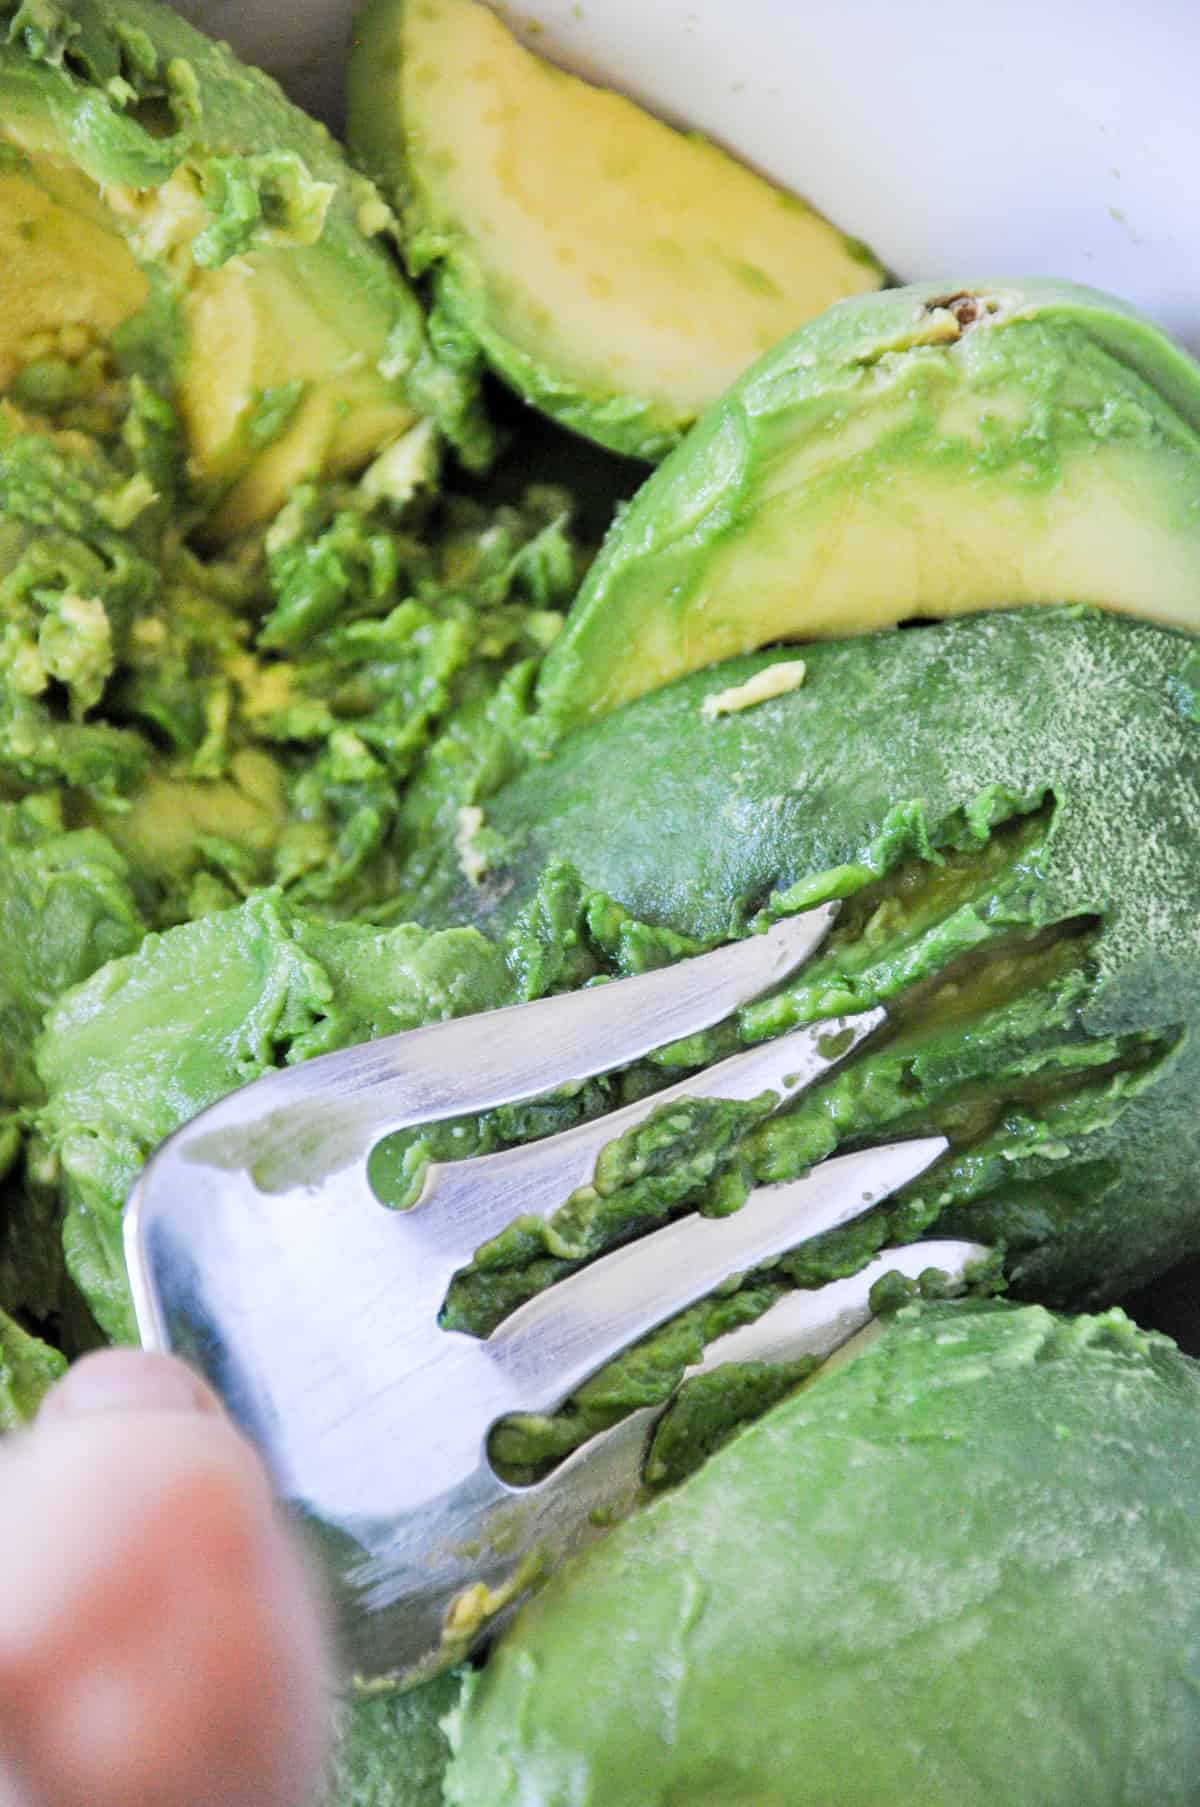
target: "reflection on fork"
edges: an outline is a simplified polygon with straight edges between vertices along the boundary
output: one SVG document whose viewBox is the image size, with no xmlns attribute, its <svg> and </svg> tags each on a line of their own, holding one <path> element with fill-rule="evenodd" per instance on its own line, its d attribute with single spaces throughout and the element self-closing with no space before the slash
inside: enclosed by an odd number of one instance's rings
<svg viewBox="0 0 1200 1807">
<path fill-rule="evenodd" d="M 600 1150 L 681 1097 L 790 1102 L 858 1047 L 885 1019 L 881 1010 L 809 1026 L 752 1049 L 605 1118 L 503 1153 L 431 1168 L 412 1210 L 385 1211 L 369 1186 L 366 1163 L 376 1142 L 397 1130 L 493 1108 L 610 1070 L 716 1022 L 797 970 L 824 938 L 835 911 L 827 907 L 730 946 L 651 974 L 412 1032 L 268 1076 L 214 1106 L 174 1135 L 148 1163 L 129 1200 L 125 1239 L 142 1340 L 186 1355 L 213 1381 L 268 1460 L 282 1495 L 315 1530 L 341 1609 L 348 1655 L 357 1669 L 416 1680 L 459 1658 L 531 1580 L 636 1500 L 647 1441 L 662 1408 L 640 1412 L 592 1440 L 532 1488 L 507 1486 L 488 1461 L 488 1434 L 503 1417 L 552 1410 L 615 1355 L 725 1282 L 857 1217 L 925 1170 L 947 1147 L 936 1136 L 835 1157 L 796 1181 L 761 1187 L 730 1217 L 685 1216 L 604 1255 L 526 1302 L 484 1339 L 438 1328 L 448 1285 L 482 1245 L 522 1214 L 549 1215 L 593 1175 Z M 851 1281 L 783 1299 L 757 1322 L 712 1345 L 703 1363 L 826 1354 L 867 1321 L 872 1281 L 892 1267 L 913 1275 L 933 1265 L 959 1276 L 984 1252 L 964 1244 L 928 1244 L 888 1254 Z"/>
</svg>

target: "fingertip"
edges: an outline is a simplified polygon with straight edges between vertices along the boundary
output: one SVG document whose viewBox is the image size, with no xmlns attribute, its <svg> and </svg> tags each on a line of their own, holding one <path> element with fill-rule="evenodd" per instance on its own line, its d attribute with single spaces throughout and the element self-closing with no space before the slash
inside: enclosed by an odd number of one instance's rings
<svg viewBox="0 0 1200 1807">
<path fill-rule="evenodd" d="M 0 1740 L 30 1801 L 66 1807 L 263 1807 L 294 1807 L 313 1796 L 324 1755 L 331 1683 L 321 1591 L 275 1506 L 262 1464 L 203 1387 L 176 1362 L 118 1352 L 88 1360 L 87 1386 L 48 1408 L 48 1421 L 12 1452 L 0 1504 L 0 1531 L 13 1573 L 0 1601 Z"/>
<path fill-rule="evenodd" d="M 162 1353 L 127 1349 L 106 1349 L 89 1354 L 74 1364 L 43 1401 L 36 1420 L 39 1424 L 105 1413 L 169 1412 L 219 1414 L 222 1409 L 219 1400 L 203 1380 L 178 1359 Z"/>
</svg>

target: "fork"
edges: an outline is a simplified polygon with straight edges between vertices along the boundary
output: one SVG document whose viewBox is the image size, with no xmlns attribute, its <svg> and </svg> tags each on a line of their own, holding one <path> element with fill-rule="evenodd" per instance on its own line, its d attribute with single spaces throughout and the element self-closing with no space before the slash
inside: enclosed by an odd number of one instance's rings
<svg viewBox="0 0 1200 1807">
<path fill-rule="evenodd" d="M 637 1502 L 647 1442 L 664 1407 L 646 1408 L 593 1438 L 539 1483 L 508 1485 L 488 1461 L 489 1431 L 509 1414 L 552 1411 L 616 1354 L 719 1286 L 854 1218 L 927 1169 L 948 1147 L 938 1136 L 835 1156 L 796 1181 L 761 1187 L 730 1217 L 684 1216 L 600 1257 L 517 1308 L 485 1339 L 439 1328 L 449 1283 L 482 1245 L 525 1212 L 547 1217 L 591 1176 L 604 1146 L 681 1098 L 757 1099 L 771 1092 L 779 1109 L 832 1069 L 884 1023 L 882 1009 L 813 1024 L 750 1049 L 605 1117 L 507 1151 L 430 1167 L 411 1209 L 384 1209 L 368 1182 L 368 1156 L 383 1136 L 573 1086 L 716 1023 L 796 972 L 826 937 L 837 906 L 823 906 L 759 934 L 655 972 L 411 1031 L 273 1073 L 230 1095 L 183 1126 L 149 1160 L 128 1198 L 124 1227 L 127 1264 L 142 1343 L 181 1354 L 209 1378 L 265 1458 L 281 1496 L 314 1533 L 331 1582 L 348 1662 L 358 1674 L 413 1683 L 466 1656 L 555 1563 Z M 881 1273 L 937 1267 L 957 1277 L 986 1252 L 969 1244 L 918 1244 L 885 1254 L 852 1280 L 783 1298 L 757 1321 L 711 1344 L 701 1369 L 725 1359 L 783 1360 L 831 1351 L 870 1320 L 868 1292 Z"/>
</svg>

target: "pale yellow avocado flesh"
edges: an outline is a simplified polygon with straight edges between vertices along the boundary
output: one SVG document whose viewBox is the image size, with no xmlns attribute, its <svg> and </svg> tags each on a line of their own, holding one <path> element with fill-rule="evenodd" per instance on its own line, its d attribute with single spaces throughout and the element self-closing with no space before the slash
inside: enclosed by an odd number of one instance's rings
<svg viewBox="0 0 1200 1807">
<path fill-rule="evenodd" d="M 779 190 L 708 141 L 671 129 L 623 97 L 587 84 L 531 53 L 478 0 L 376 0 L 361 21 L 350 90 L 352 139 L 380 177 L 389 171 L 408 199 L 410 231 L 427 234 L 456 286 L 456 305 L 503 375 L 524 388 L 513 358 L 530 361 L 530 398 L 554 411 L 553 390 L 575 391 L 601 406 L 607 398 L 644 398 L 658 432 L 679 432 L 755 358 L 804 320 L 840 298 L 879 287 L 883 274 L 868 254 L 800 200 Z"/>
<path fill-rule="evenodd" d="M 873 632 L 909 620 L 1055 602 L 1096 605 L 1195 630 L 1200 621 L 1200 371 L 1154 327 L 1108 297 L 1066 284 L 1031 281 L 946 295 L 927 285 L 859 298 L 809 323 L 733 387 L 637 495 L 593 564 L 539 678 L 540 709 L 557 732 L 609 711 L 684 674 L 765 645 Z"/>
<path fill-rule="evenodd" d="M 124 852 L 149 872 L 167 871 L 174 860 L 185 861 L 200 835 L 224 836 L 265 852 L 278 839 L 287 819 L 286 785 L 279 766 L 260 750 L 246 747 L 233 756 L 227 778 L 194 782 L 152 775 L 132 799 L 129 811 L 104 818 L 105 830 Z"/>
<path fill-rule="evenodd" d="M 0 136 L 22 152 L 21 163 L 0 173 L 0 390 L 30 357 L 58 347 L 65 329 L 83 330 L 90 341 L 103 340 L 145 306 L 151 293 L 146 270 L 155 265 L 170 273 L 186 345 L 176 391 L 194 478 L 201 492 L 224 493 L 205 526 L 215 537 L 226 537 L 273 516 L 297 483 L 311 476 L 354 470 L 414 423 L 416 413 L 383 383 L 366 354 L 347 349 L 347 319 L 356 313 L 355 297 L 332 284 L 319 259 L 295 248 L 254 250 L 213 271 L 196 267 L 187 248 L 207 221 L 185 179 L 173 179 L 159 190 L 102 189 L 38 142 L 38 135 L 6 120 Z M 249 435 L 265 398 L 294 384 L 304 385 L 276 443 L 257 447 Z"/>
<path fill-rule="evenodd" d="M 347 352 L 344 320 L 354 298 L 329 294 L 326 273 L 310 268 L 310 286 L 302 288 L 294 276 L 299 254 L 281 255 L 264 250 L 233 260 L 217 272 L 197 271 L 182 303 L 190 352 L 180 377 L 179 402 L 194 468 L 201 481 L 221 481 L 246 461 L 245 435 L 262 396 L 298 381 L 306 385 L 285 434 L 257 456 L 212 517 L 210 529 L 221 538 L 273 515 L 297 483 L 318 474 L 332 475 L 355 470 L 414 423 L 416 413 L 384 390 L 366 354 Z"/>
<path fill-rule="evenodd" d="M 146 303 L 150 286 L 134 258 L 104 220 L 92 185 L 70 168 L 55 169 L 47 163 L 36 172 L 33 166 L 0 170 L 0 389 L 7 387 L 29 356 L 50 348 L 65 334 L 82 329 L 89 335 L 106 336 Z"/>
<path fill-rule="evenodd" d="M 932 493 L 926 478 L 893 471 L 884 491 L 847 485 L 828 514 L 813 493 L 801 502 L 792 488 L 805 480 L 798 460 L 772 489 L 768 483 L 750 532 L 731 533 L 681 615 L 643 618 L 639 691 L 673 680 L 680 668 L 713 663 L 772 642 L 868 633 L 914 616 L 941 618 L 993 608 L 1082 599 L 1194 629 L 1200 604 L 1196 541 L 1181 538 L 1141 458 L 1116 447 L 1093 452 L 1086 469 L 1067 466 L 1059 488 L 1041 497 L 987 490 L 967 474 Z M 653 644 L 655 626 L 663 630 L 661 654 Z"/>
<path fill-rule="evenodd" d="M 1065 467 L 1059 487 L 1040 497 L 989 487 L 967 472 L 929 484 L 927 474 L 893 470 L 879 485 L 844 483 L 832 499 L 817 474 L 806 494 L 802 459 L 790 465 L 756 502 L 743 531 L 730 530 L 703 573 L 677 588 L 668 572 L 639 592 L 633 579 L 615 617 L 578 649 L 589 675 L 572 686 L 570 713 L 602 714 L 695 670 L 767 645 L 871 633 L 911 618 L 941 618 L 1013 606 L 1084 601 L 1195 631 L 1200 618 L 1200 533 L 1183 533 L 1144 456 L 1114 445 L 1093 451 L 1086 464 Z M 550 664 L 543 692 L 553 695 L 560 671 Z M 626 648 L 619 660 L 609 658 L 616 644 Z"/>
</svg>

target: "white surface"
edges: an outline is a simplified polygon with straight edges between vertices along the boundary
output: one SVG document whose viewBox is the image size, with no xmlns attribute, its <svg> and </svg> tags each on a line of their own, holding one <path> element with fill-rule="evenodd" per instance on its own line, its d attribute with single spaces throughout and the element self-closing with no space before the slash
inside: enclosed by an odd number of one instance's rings
<svg viewBox="0 0 1200 1807">
<path fill-rule="evenodd" d="M 952 282 L 1007 275 L 1063 275 L 1110 289 L 1139 305 L 1200 351 L 1200 250 L 1196 181 L 1200 166 L 1200 0 L 905 0 L 528 0 L 506 12 L 516 22 L 541 21 L 536 46 L 565 64 L 628 91 L 668 116 L 709 133 L 819 205 L 845 229 L 865 238 L 898 276 Z M 297 98 L 336 121 L 352 6 L 343 0 L 233 0 L 180 0 L 183 11 L 272 69 Z"/>
</svg>

